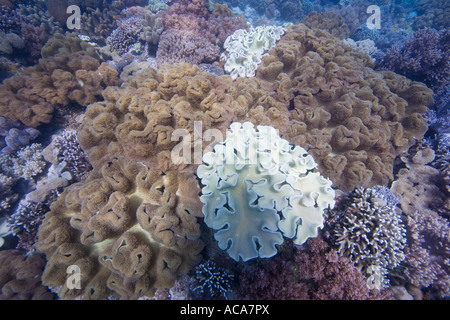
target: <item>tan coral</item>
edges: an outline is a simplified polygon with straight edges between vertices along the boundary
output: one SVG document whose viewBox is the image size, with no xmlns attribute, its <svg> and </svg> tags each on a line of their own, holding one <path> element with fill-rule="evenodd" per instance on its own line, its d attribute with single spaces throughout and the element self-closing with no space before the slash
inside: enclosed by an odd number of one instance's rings
<svg viewBox="0 0 450 320">
<path fill-rule="evenodd" d="M 55 295 L 50 292 L 46 287 L 42 285 L 40 278 L 42 273 L 42 269 L 45 264 L 45 260 L 36 255 L 27 256 L 21 250 L 2 250 L 0 253 L 0 262 L 2 267 L 0 273 L 0 300 L 50 300 L 55 298 Z"/>
<path fill-rule="evenodd" d="M 224 133 L 232 118 L 234 112 L 231 105 L 231 98 L 227 91 L 227 83 L 220 77 L 201 72 L 198 67 L 186 64 L 181 64 L 155 71 L 151 68 L 130 78 L 120 87 L 108 87 L 103 93 L 104 101 L 92 104 L 87 109 L 79 134 L 80 144 L 87 153 L 94 166 L 100 165 L 117 153 L 123 153 L 128 157 L 142 162 L 157 169 L 164 170 L 175 165 L 171 158 L 171 151 L 179 142 L 180 137 L 172 134 L 178 129 L 190 134 L 193 143 L 195 122 L 200 122 L 203 131 L 213 128 L 217 129 Z"/>
<path fill-rule="evenodd" d="M 256 77 L 259 81 L 259 87 L 270 94 L 271 99 L 282 105 L 277 108 L 289 117 L 288 125 L 283 127 L 274 122 L 274 127 L 284 130 L 284 137 L 292 143 L 307 148 L 319 163 L 319 170 L 332 180 L 335 186 L 347 191 L 359 186 L 369 187 L 376 185 L 384 185 L 393 180 L 393 159 L 407 149 L 427 131 L 427 125 L 422 115 L 428 111 L 427 106 L 432 104 L 432 91 L 424 85 L 391 72 L 377 72 L 370 68 L 374 65 L 367 56 L 351 51 L 340 41 L 321 30 L 312 30 L 301 24 L 289 27 L 285 35 L 263 60 L 258 68 Z M 354 160 L 348 153 L 353 152 L 365 152 L 365 156 Z"/>
<path fill-rule="evenodd" d="M 22 73 L 5 80 L 0 87 L 0 113 L 8 118 L 20 121 L 26 125 L 36 127 L 43 123 L 50 123 L 54 109 L 67 106 L 72 101 L 76 102 L 83 106 L 96 101 L 105 87 L 118 84 L 118 74 L 116 70 L 105 63 L 101 64 L 98 60 L 85 54 L 75 53 L 69 55 L 61 54 L 40 60 L 38 65 L 26 68 Z"/>
<path fill-rule="evenodd" d="M 194 175 L 168 171 L 162 174 L 148 169 L 144 164 L 124 159 L 115 159 L 104 164 L 100 170 L 92 173 L 86 181 L 69 186 L 54 204 L 45 219 L 39 231 L 39 240 L 36 246 L 37 250 L 46 254 L 48 262 L 43 274 L 43 283 L 50 287 L 59 288 L 59 294 L 61 298 L 71 299 L 80 296 L 87 299 L 104 299 L 111 296 L 127 299 L 134 299 L 144 296 L 151 296 L 156 289 L 170 288 L 178 275 L 187 273 L 193 265 L 198 262 L 203 245 L 200 239 L 200 227 L 196 219 L 202 216 L 200 203 L 198 199 L 199 188 Z M 66 269 L 71 265 L 77 265 L 82 271 L 81 289 L 72 289 L 68 286 Z"/>
</svg>

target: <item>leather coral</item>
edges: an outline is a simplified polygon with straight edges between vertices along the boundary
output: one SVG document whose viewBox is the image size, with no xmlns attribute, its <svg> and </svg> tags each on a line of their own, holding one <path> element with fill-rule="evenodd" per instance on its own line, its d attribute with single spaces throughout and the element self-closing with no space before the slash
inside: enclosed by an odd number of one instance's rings
<svg viewBox="0 0 450 320">
<path fill-rule="evenodd" d="M 427 129 L 426 122 L 422 116 L 433 102 L 432 91 L 424 85 L 391 72 L 377 72 L 370 68 L 372 64 L 367 56 L 354 52 L 340 41 L 322 30 L 312 30 L 301 24 L 289 27 L 286 34 L 262 61 L 258 68 L 256 76 L 264 90 L 273 92 L 272 97 L 277 101 L 282 103 L 289 112 L 290 124 L 289 128 L 279 128 L 285 131 L 284 136 L 290 143 L 303 146 L 317 159 L 321 173 L 333 180 L 335 185 L 347 192 L 358 186 L 384 185 L 393 180 L 393 161 L 396 156 L 410 147 L 416 139 L 420 139 Z"/>
<path fill-rule="evenodd" d="M 103 165 L 99 171 L 93 172 L 87 180 L 69 186 L 51 208 L 39 230 L 39 240 L 36 246 L 38 251 L 45 253 L 48 261 L 42 277 L 43 284 L 53 288 L 60 287 L 58 294 L 61 298 L 71 299 L 77 297 L 88 299 L 104 299 L 110 296 L 126 299 L 133 299 L 154 294 L 156 289 L 170 288 L 178 274 L 187 273 L 199 259 L 199 252 L 203 249 L 197 217 L 201 216 L 201 205 L 197 196 L 199 189 L 192 174 L 182 174 L 172 171 L 160 174 L 139 163 L 124 159 L 115 159 Z M 78 267 L 82 274 L 80 288 L 72 288 L 67 282 L 67 268 L 74 265 Z"/>
</svg>

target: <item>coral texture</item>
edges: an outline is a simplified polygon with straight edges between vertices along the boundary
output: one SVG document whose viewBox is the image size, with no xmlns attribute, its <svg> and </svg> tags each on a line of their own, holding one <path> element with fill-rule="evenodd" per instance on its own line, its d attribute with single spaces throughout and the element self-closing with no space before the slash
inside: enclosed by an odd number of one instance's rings
<svg viewBox="0 0 450 320">
<path fill-rule="evenodd" d="M 181 64 L 155 70 L 151 68 L 145 69 L 130 78 L 119 87 L 108 87 L 103 93 L 104 101 L 92 104 L 87 109 L 78 134 L 78 138 L 81 146 L 88 156 L 89 161 L 96 167 L 102 164 L 115 154 L 121 153 L 132 159 L 141 161 L 151 167 L 164 170 L 170 167 L 185 167 L 191 164 L 200 164 L 201 160 L 192 159 L 190 154 L 182 155 L 188 159 L 185 163 L 176 164 L 171 155 L 175 146 L 180 145 L 179 138 L 190 141 L 188 146 L 203 142 L 196 137 L 208 129 L 218 129 L 223 134 L 231 122 L 233 111 L 231 104 L 231 96 L 225 92 L 227 88 L 227 83 L 219 77 L 206 73 L 202 73 L 198 67 L 186 64 Z M 196 120 L 201 125 L 200 132 L 194 132 Z M 204 141 L 204 146 L 208 145 L 210 141 Z"/>
<path fill-rule="evenodd" d="M 197 195 L 199 191 L 194 175 L 170 171 L 161 174 L 148 169 L 145 165 L 126 159 L 113 159 L 91 174 L 86 181 L 70 185 L 52 206 L 39 230 L 36 248 L 39 252 L 45 253 L 48 261 L 42 277 L 43 283 L 52 288 L 61 287 L 57 294 L 62 298 L 68 299 L 79 297 L 86 299 L 104 299 L 111 296 L 116 298 L 131 299 L 153 295 L 156 289 L 170 288 L 179 274 L 187 273 L 193 265 L 199 262 L 199 252 L 203 249 L 197 217 L 201 217 L 201 210 Z M 79 267 L 83 275 L 80 289 L 70 289 L 66 282 L 66 270 L 71 264 Z"/>
<path fill-rule="evenodd" d="M 336 250 L 332 248 L 320 237 L 311 238 L 301 247 L 286 248 L 277 256 L 258 266 L 248 265 L 239 277 L 239 288 L 240 294 L 239 299 L 291 300 L 357 300 L 392 299 L 389 290 L 372 290 L 368 288 L 364 277 L 359 270 L 345 257 L 339 256 Z"/>
<path fill-rule="evenodd" d="M 219 47 L 210 42 L 205 38 L 196 34 L 191 31 L 183 30 L 170 29 L 162 33 L 159 43 L 156 57 L 158 65 L 166 64 L 183 63 L 197 64 L 211 62 L 218 60 L 220 53 Z"/>
<path fill-rule="evenodd" d="M 163 11 L 161 15 L 165 30 L 174 29 L 179 30 L 190 31 L 204 38 L 213 44 L 221 47 L 228 36 L 238 29 L 247 29 L 246 20 L 239 16 L 234 16 L 231 11 L 225 6 L 216 4 L 214 9 L 210 12 L 208 1 L 202 0 L 177 0 L 172 2 L 168 9 Z"/>
<path fill-rule="evenodd" d="M 4 250 L 0 252 L 0 263 L 2 267 L 0 273 L 0 300 L 51 300 L 56 297 L 46 287 L 41 284 L 41 279 L 42 269 L 46 261 L 38 256 L 32 256 L 28 257 L 19 250 Z"/>
<path fill-rule="evenodd" d="M 440 31 L 429 28 L 425 28 L 415 32 L 414 36 L 404 42 L 402 46 L 394 46 L 388 49 L 384 60 L 381 64 L 381 67 L 426 83 L 437 93 L 443 88 L 450 86 L 450 29 L 444 29 Z"/>
<path fill-rule="evenodd" d="M 421 138 L 427 129 L 426 120 L 421 116 L 428 111 L 427 106 L 433 104 L 432 91 L 422 84 L 410 80 L 391 72 L 376 72 L 367 66 L 373 66 L 368 57 L 352 51 L 352 49 L 323 31 L 309 29 L 302 24 L 288 28 L 286 34 L 262 61 L 257 70 L 256 77 L 265 91 L 273 92 L 272 98 L 283 104 L 289 115 L 289 125 L 281 127 L 274 125 L 291 144 L 303 146 L 317 160 L 321 173 L 332 180 L 335 185 L 347 192 L 358 186 L 370 187 L 376 185 L 384 185 L 393 180 L 393 161 L 395 157 L 414 143 L 415 139 Z"/>
<path fill-rule="evenodd" d="M 317 229 L 323 226 L 322 210 L 334 206 L 334 191 L 331 187 L 331 181 L 325 179 L 318 173 L 312 172 L 316 165 L 313 158 L 301 147 L 292 148 L 286 140 L 280 138 L 273 127 L 265 126 L 258 126 L 258 132 L 253 128 L 253 124 L 247 122 L 243 124 L 235 122 L 231 125 L 224 142 L 214 146 L 214 151 L 205 154 L 202 159 L 206 164 L 198 167 L 197 174 L 203 184 L 201 200 L 204 204 L 203 211 L 205 222 L 209 227 L 217 231 L 214 236 L 219 243 L 219 247 L 227 252 L 235 261 L 247 261 L 257 257 L 266 258 L 274 256 L 277 252 L 275 245 L 280 245 L 283 241 L 282 235 L 291 238 L 295 238 L 294 243 L 303 244 L 307 238 L 317 236 Z"/>
<path fill-rule="evenodd" d="M 0 88 L 0 111 L 2 115 L 31 127 L 36 127 L 43 123 L 51 122 L 53 110 L 66 106 L 73 101 L 85 106 L 96 101 L 105 86 L 118 84 L 118 75 L 116 70 L 105 63 L 100 63 L 97 59 L 78 53 L 69 55 L 61 54 L 41 60 L 38 65 L 26 68 L 22 74 L 14 76 L 4 81 Z"/>
<path fill-rule="evenodd" d="M 253 77 L 262 58 L 276 43 L 286 30 L 282 27 L 268 26 L 260 26 L 249 30 L 240 29 L 236 31 L 225 40 L 224 47 L 227 51 L 221 55 L 221 59 L 226 61 L 224 67 L 225 71 L 229 73 L 234 80 L 239 76 L 242 77 Z"/>
<path fill-rule="evenodd" d="M 439 179 L 439 170 L 428 165 L 435 157 L 433 149 L 425 148 L 414 153 L 407 157 L 401 157 L 407 167 L 400 170 L 398 179 L 392 184 L 392 190 L 400 199 L 400 205 L 406 216 L 406 223 L 408 234 L 408 241 L 405 251 L 405 261 L 409 267 L 404 271 L 413 284 L 420 287 L 433 289 L 440 298 L 450 296 L 450 244 L 449 240 L 450 230 L 449 220 L 432 209 L 442 207 L 444 197 L 436 183 Z"/>
<path fill-rule="evenodd" d="M 358 188 L 350 193 L 344 204 L 340 204 L 341 215 L 333 230 L 338 253 L 347 257 L 361 270 L 363 274 L 369 275 L 374 272 L 382 272 L 382 270 L 395 269 L 405 259 L 404 250 L 406 242 L 406 230 L 401 218 L 401 212 L 396 212 L 395 207 L 396 201 L 389 203 L 389 196 L 384 199 L 376 189 L 368 189 Z M 368 275 L 368 283 L 379 289 L 388 284 L 387 279 L 378 279 L 373 283 L 373 278 Z"/>
</svg>

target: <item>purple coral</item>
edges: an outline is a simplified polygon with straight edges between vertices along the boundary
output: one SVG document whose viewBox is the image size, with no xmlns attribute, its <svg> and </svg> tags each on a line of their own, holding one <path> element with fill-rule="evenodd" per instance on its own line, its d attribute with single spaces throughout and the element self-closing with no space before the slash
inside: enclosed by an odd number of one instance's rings
<svg viewBox="0 0 450 320">
<path fill-rule="evenodd" d="M 21 30 L 22 20 L 23 20 L 22 16 L 15 11 L 16 10 L 11 10 L 9 7 L 1 5 L 0 8 L 0 31 L 7 33 L 13 33 L 20 34 Z"/>
<path fill-rule="evenodd" d="M 206 39 L 190 31 L 182 30 L 170 29 L 163 32 L 161 36 L 156 57 L 158 65 L 166 63 L 170 64 L 183 62 L 187 63 L 196 64 L 211 62 L 218 60 L 220 53 L 219 47 L 213 44 Z"/>
<path fill-rule="evenodd" d="M 342 257 L 320 237 L 311 238 L 303 245 L 294 247 L 289 243 L 284 245 L 279 255 L 258 266 L 249 266 L 241 274 L 239 278 L 240 283 L 239 287 L 241 299 L 278 299 L 282 300 L 299 299 L 327 300 L 334 299 L 388 299 L 392 298 L 389 290 L 374 290 L 369 288 L 363 275 L 346 257 Z"/>
<path fill-rule="evenodd" d="M 40 133 L 37 129 L 26 127 L 17 122 L 4 117 L 0 117 L 0 135 L 5 140 L 1 141 L 0 139 L 0 146 L 2 152 L 7 153 L 11 153 L 16 151 L 22 147 L 26 146 L 40 134 Z"/>
<path fill-rule="evenodd" d="M 444 29 L 440 31 L 430 28 L 425 28 L 415 32 L 413 37 L 407 40 L 403 46 L 394 46 L 387 50 L 385 58 L 381 65 L 381 68 L 393 71 L 410 77 L 418 81 L 422 81 L 431 86 L 436 92 L 449 85 L 450 77 L 450 33 L 449 29 Z"/>
</svg>

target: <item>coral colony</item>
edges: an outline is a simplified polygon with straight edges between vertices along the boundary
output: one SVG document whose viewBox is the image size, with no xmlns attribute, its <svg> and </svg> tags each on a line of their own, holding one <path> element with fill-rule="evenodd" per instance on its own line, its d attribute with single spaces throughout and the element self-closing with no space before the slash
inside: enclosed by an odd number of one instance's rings
<svg viewBox="0 0 450 320">
<path fill-rule="evenodd" d="M 449 158 L 450 112 L 450 2 L 445 0 L 370 1 L 366 0 L 239 0 L 45 0 L 20 1 L 2 0 L 0 4 L 0 262 L 0 299 L 283 299 L 448 299 L 450 295 L 450 169 Z M 188 305 L 188 313 L 203 311 Z"/>
</svg>

